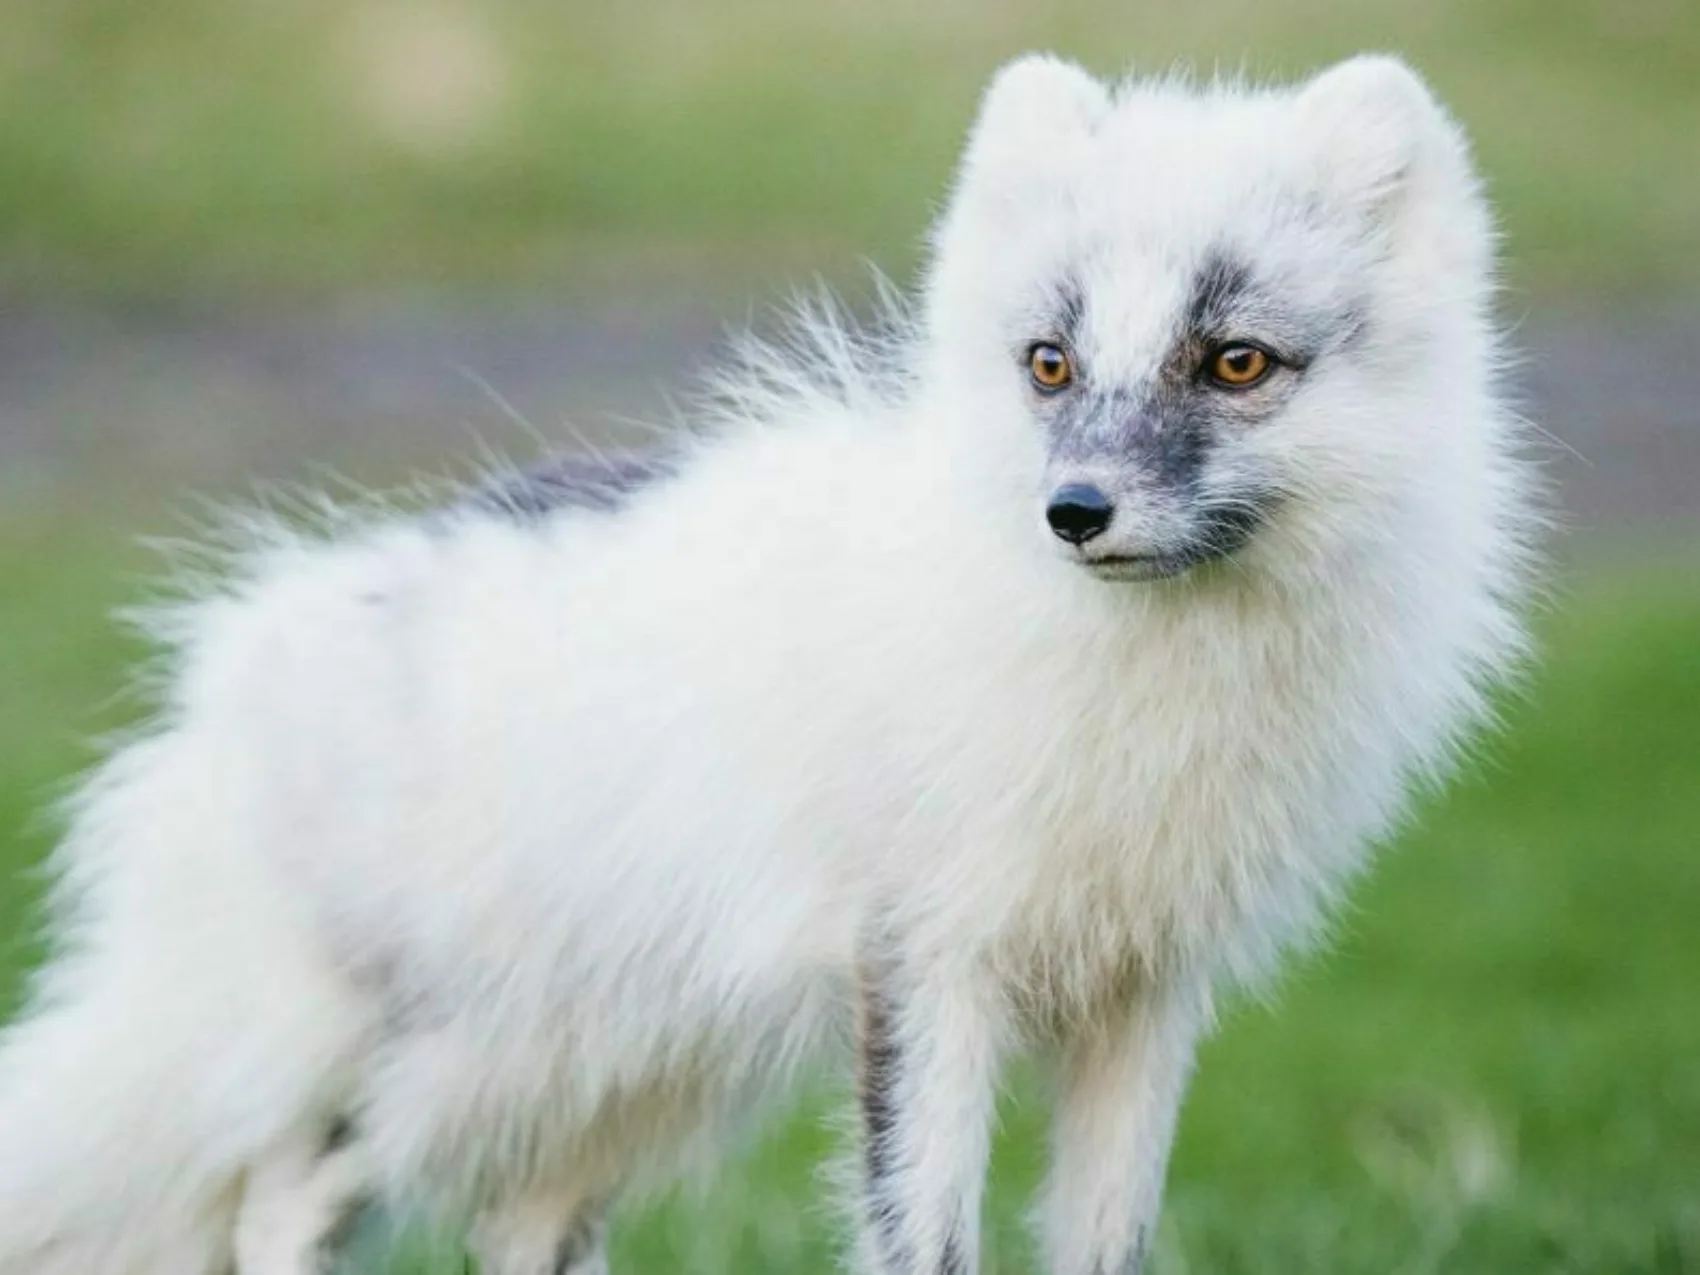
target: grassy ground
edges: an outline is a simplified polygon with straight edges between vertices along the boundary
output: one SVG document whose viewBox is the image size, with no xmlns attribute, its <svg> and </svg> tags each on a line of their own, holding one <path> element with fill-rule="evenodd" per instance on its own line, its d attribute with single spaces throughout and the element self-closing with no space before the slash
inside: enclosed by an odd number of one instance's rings
<svg viewBox="0 0 1700 1275">
<path fill-rule="evenodd" d="M 1399 49 L 1417 60 L 1470 126 L 1508 220 L 1518 280 L 1548 289 L 1690 289 L 1700 283 L 1700 166 L 1688 161 L 1700 118 L 1700 7 L 1684 0 L 1207 0 L 1182 6 L 1150 0 L 714 0 L 656 0 L 616 5 L 578 0 L 152 0 L 12 0 L 0 53 L 0 282 L 56 290 L 322 290 L 399 283 L 676 288 L 689 278 L 786 277 L 798 266 L 848 275 L 864 253 L 899 271 L 907 264 L 985 77 L 998 62 L 1027 47 L 1055 47 L 1104 72 L 1162 69 L 1174 61 L 1292 74 L 1361 48 Z"/>
<path fill-rule="evenodd" d="M 1480 775 L 1431 807 L 1360 892 L 1332 953 L 1307 964 L 1282 989 L 1273 1008 L 1240 1007 L 1207 1050 L 1183 1130 L 1156 1266 L 1163 1275 L 1312 1271 L 1471 1275 L 1553 1272 L 1669 1275 L 1700 1270 L 1700 1020 L 1694 993 L 1700 982 L 1700 729 L 1700 576 L 1688 562 L 1670 570 L 1585 575 L 1546 624 L 1547 663 Z M 61 519 L 0 524 L 0 862 L 8 874 L 0 898 L 8 983 L 31 949 L 21 928 L 32 887 L 10 883 L 49 843 L 32 814 L 86 756 L 80 738 L 118 721 L 119 662 L 134 653 L 101 619 L 106 607 L 134 593 L 125 578 L 140 563 L 103 530 L 68 535 Z M 624 1272 L 779 1273 L 830 1269 L 832 1216 L 819 1205 L 813 1169 L 830 1144 L 812 1110 L 782 1130 L 704 1197 L 674 1200 L 621 1223 L 615 1257 Z M 1038 1084 L 1024 1081 L 1009 1108 L 989 1225 L 989 1271 L 1032 1269 L 1021 1236 L 1021 1200 L 1040 1172 L 1042 1103 Z M 396 1270 L 456 1269 L 420 1258 Z"/>
</svg>

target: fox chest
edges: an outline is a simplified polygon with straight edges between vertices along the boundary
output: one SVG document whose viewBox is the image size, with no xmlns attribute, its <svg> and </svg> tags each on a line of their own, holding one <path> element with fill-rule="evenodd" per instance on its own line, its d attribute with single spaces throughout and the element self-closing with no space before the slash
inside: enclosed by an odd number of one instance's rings
<svg viewBox="0 0 1700 1275">
<path fill-rule="evenodd" d="M 920 867 L 937 908 L 952 916 L 1009 967 L 1010 981 L 1071 1012 L 1174 966 L 1203 964 L 1251 974 L 1313 925 L 1337 881 L 1349 870 L 1388 785 L 1389 761 L 1349 727 L 1321 689 L 1175 680 L 1142 693 L 1082 699 L 1043 730 L 1037 704 L 1014 714 L 997 732 L 1001 753 L 982 739 L 960 749 L 929 792 L 956 794 L 951 829 L 927 828 L 930 861 Z"/>
</svg>

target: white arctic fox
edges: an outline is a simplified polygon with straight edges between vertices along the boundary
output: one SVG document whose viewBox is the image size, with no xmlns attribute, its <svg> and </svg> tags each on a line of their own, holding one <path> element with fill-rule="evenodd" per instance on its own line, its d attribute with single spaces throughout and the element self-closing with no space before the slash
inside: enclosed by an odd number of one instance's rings
<svg viewBox="0 0 1700 1275">
<path fill-rule="evenodd" d="M 330 536 L 283 538 L 252 554 L 223 590 L 173 615 L 174 676 L 156 728 L 114 755 L 83 792 L 63 851 L 58 950 L 0 1049 L 0 1273 L 26 1275 L 300 1275 L 317 1270 L 353 1201 L 378 1198 L 463 1224 L 488 1275 L 600 1270 L 606 1209 L 718 1145 L 807 1061 L 854 1036 L 863 1122 L 860 1262 L 892 1275 L 966 1275 L 977 1266 L 977 1222 L 999 1064 L 1018 1049 L 1050 1053 L 1061 1077 L 1044 1229 L 1052 1275 L 1133 1272 L 1154 1219 L 1178 1107 L 1215 985 L 1256 975 L 1308 933 L 1420 779 L 1444 767 L 1517 650 L 1529 498 L 1513 421 L 1496 396 L 1489 221 L 1458 127 L 1399 62 L 1354 59 L 1290 91 L 1143 81 L 1108 87 L 1061 61 L 1032 56 L 998 75 L 974 129 L 912 321 L 881 343 L 817 323 L 809 355 L 757 354 L 718 430 L 597 482 L 568 467 L 425 517 L 371 518 Z"/>
</svg>

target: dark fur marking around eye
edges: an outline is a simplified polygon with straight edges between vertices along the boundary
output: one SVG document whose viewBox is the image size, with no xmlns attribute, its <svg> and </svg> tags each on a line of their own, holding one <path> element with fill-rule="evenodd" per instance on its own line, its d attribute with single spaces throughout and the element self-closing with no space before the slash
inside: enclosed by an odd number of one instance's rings
<svg viewBox="0 0 1700 1275">
<path fill-rule="evenodd" d="M 1086 308 L 1084 290 L 1078 282 L 1071 278 L 1066 278 L 1059 287 L 1054 305 L 1055 311 L 1056 335 L 1070 351 L 1078 350 L 1081 342 L 1081 332 L 1085 322 Z"/>
<path fill-rule="evenodd" d="M 612 513 L 626 505 L 635 493 L 678 473 L 677 456 L 659 451 L 640 454 L 625 454 L 604 459 L 580 456 L 560 456 L 493 484 L 472 498 L 474 507 L 523 519 L 537 519 L 565 507 Z"/>
<path fill-rule="evenodd" d="M 1189 336 L 1202 340 L 1222 335 L 1257 287 L 1249 266 L 1220 250 L 1208 253 L 1194 277 L 1185 313 L 1185 320 Z"/>
<path fill-rule="evenodd" d="M 1321 353 L 1342 348 L 1358 338 L 1366 325 L 1365 308 L 1361 303 L 1344 304 L 1339 310 L 1316 309 L 1298 305 L 1270 283 L 1259 279 L 1248 265 L 1220 248 L 1207 254 L 1193 278 L 1172 363 L 1199 371 L 1212 346 L 1225 342 L 1254 344 L 1267 350 L 1282 366 L 1301 372 Z"/>
</svg>

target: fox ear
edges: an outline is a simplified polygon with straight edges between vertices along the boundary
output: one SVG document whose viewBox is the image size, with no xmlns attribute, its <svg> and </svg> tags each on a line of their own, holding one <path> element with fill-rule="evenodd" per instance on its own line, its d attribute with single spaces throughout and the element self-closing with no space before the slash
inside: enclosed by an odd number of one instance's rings
<svg viewBox="0 0 1700 1275">
<path fill-rule="evenodd" d="M 1094 133 L 1113 105 L 1107 88 L 1078 65 L 1047 54 L 1029 54 L 1002 66 L 986 90 L 957 171 L 948 205 L 930 231 L 929 312 L 949 311 L 957 332 L 965 325 L 988 321 L 998 273 L 1026 254 L 1015 250 L 1025 245 L 1061 242 L 1053 230 L 1061 223 L 1051 212 L 1074 194 L 1075 176 L 1087 162 Z"/>
<path fill-rule="evenodd" d="M 1109 110 L 1110 98 L 1103 84 L 1076 64 L 1049 54 L 1028 54 L 1007 63 L 997 72 L 985 92 L 969 144 L 968 157 L 970 164 L 1029 161 L 1063 138 L 1088 134 Z"/>
<path fill-rule="evenodd" d="M 1299 91 L 1300 136 L 1309 139 L 1313 163 L 1320 168 L 1324 189 L 1335 199 L 1371 216 L 1395 204 L 1407 186 L 1437 159 L 1462 148 L 1457 129 L 1419 76 L 1405 62 L 1391 56 L 1369 55 L 1348 59 L 1320 73 Z"/>
<path fill-rule="evenodd" d="M 1083 144 L 1111 107 L 1110 95 L 1103 84 L 1076 64 L 1048 54 L 1028 54 L 999 69 L 984 94 L 958 177 L 961 186 L 1018 198 L 1024 190 L 1053 176 L 1076 148 Z"/>
</svg>

